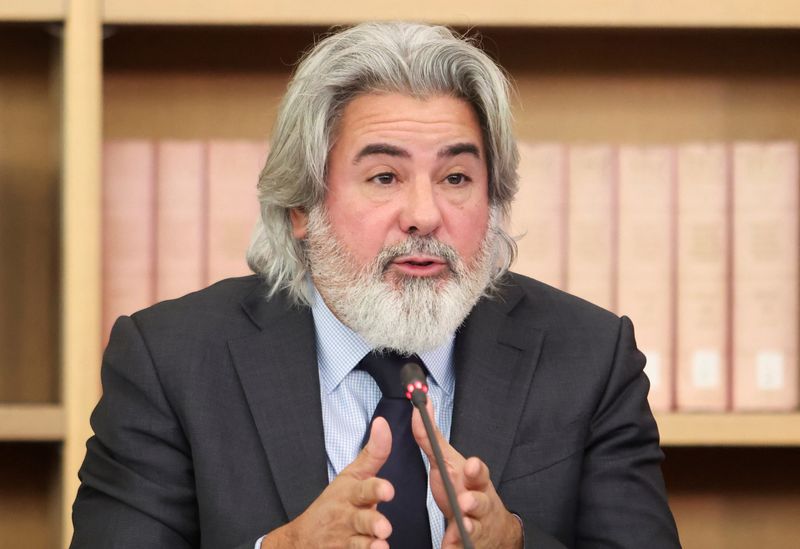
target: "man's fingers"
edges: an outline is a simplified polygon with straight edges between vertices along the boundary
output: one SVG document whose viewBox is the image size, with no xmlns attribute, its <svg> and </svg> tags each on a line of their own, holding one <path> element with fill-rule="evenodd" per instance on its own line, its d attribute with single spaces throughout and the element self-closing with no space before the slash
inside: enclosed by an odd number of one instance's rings
<svg viewBox="0 0 800 549">
<path fill-rule="evenodd" d="M 426 455 L 431 456 L 432 450 L 419 410 L 415 407 L 412 414 L 412 432 L 417 443 Z M 429 397 L 426 407 L 430 416 L 433 417 L 431 412 L 432 410 L 432 405 Z"/>
<path fill-rule="evenodd" d="M 392 441 L 390 427 L 384 418 L 379 416 L 373 420 L 368 441 L 364 448 L 350 465 L 345 469 L 350 473 L 360 480 L 375 476 L 390 455 Z"/>
<path fill-rule="evenodd" d="M 446 530 L 442 542 L 442 549 L 460 549 L 463 547 L 462 542 L 457 524 L 455 522 L 451 521 Z M 479 524 L 477 520 L 472 520 L 468 517 L 464 517 L 464 525 L 471 539 L 474 541 Z"/>
<path fill-rule="evenodd" d="M 491 483 L 488 467 L 478 457 L 471 457 L 466 460 L 463 468 L 464 480 L 464 485 L 467 490 L 485 491 Z"/>
<path fill-rule="evenodd" d="M 457 525 L 451 521 L 448 525 L 442 540 L 442 549 L 449 549 L 453 547 L 461 547 L 461 542 L 459 533 Z"/>
<path fill-rule="evenodd" d="M 385 540 L 391 535 L 392 527 L 388 519 L 375 509 L 362 509 L 355 512 L 353 516 L 353 527 L 357 533 L 369 537 Z"/>
<path fill-rule="evenodd" d="M 488 495 L 482 492 L 468 491 L 458 495 L 458 502 L 463 514 L 479 519 L 487 515 L 491 509 L 491 503 Z"/>
<path fill-rule="evenodd" d="M 387 480 L 376 477 L 372 477 L 355 483 L 349 498 L 350 503 L 357 507 L 371 507 L 381 502 L 390 501 L 394 496 L 394 489 L 391 483 Z"/>
<path fill-rule="evenodd" d="M 390 549 L 388 542 L 384 540 L 376 540 L 374 537 L 357 535 L 350 538 L 347 542 L 345 546 L 348 549 Z"/>
<path fill-rule="evenodd" d="M 420 412 L 415 407 L 412 417 L 412 432 L 417 443 L 423 451 L 428 457 L 432 467 L 436 466 L 434 458 L 432 446 L 424 426 Z M 429 398 L 426 405 L 428 414 L 432 421 L 434 433 L 442 449 L 442 452 L 447 460 L 449 448 L 449 444 L 442 435 L 433 419 L 435 417 L 431 401 Z"/>
</svg>

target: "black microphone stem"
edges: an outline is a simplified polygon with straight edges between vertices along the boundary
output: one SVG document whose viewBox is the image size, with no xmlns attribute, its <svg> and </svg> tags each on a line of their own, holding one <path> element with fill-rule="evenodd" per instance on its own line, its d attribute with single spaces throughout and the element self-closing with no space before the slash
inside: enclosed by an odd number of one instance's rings
<svg viewBox="0 0 800 549">
<path fill-rule="evenodd" d="M 427 399 L 425 393 L 416 390 L 412 395 L 411 400 L 414 405 L 419 411 L 426 431 L 433 450 L 434 455 L 443 482 L 450 506 L 454 513 L 454 517 L 457 524 L 464 549 L 475 549 L 465 527 L 463 515 L 457 501 L 455 491 L 446 468 L 441 448 L 436 437 L 430 416 L 427 411 L 425 404 Z"/>
</svg>

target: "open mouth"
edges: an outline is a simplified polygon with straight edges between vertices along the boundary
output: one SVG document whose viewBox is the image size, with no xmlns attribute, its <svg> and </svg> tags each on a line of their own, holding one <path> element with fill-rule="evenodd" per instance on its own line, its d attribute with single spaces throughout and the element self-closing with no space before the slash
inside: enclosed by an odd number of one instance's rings
<svg viewBox="0 0 800 549">
<path fill-rule="evenodd" d="M 414 255 L 410 255 L 398 256 L 393 259 L 392 263 L 399 265 L 406 265 L 419 267 L 423 267 L 433 265 L 447 265 L 448 262 L 444 258 L 432 255 L 422 254 L 416 254 Z"/>
<path fill-rule="evenodd" d="M 438 276 L 448 268 L 448 262 L 442 258 L 431 256 L 401 256 L 394 259 L 391 264 L 396 271 L 411 276 L 420 276 L 424 277 L 431 276 Z"/>
</svg>

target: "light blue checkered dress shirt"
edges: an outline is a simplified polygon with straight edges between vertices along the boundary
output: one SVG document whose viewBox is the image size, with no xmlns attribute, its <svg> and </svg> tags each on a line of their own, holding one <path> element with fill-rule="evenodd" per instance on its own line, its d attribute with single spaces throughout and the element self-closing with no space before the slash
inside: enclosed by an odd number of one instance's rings
<svg viewBox="0 0 800 549">
<path fill-rule="evenodd" d="M 315 326 L 323 422 L 329 481 L 333 480 L 358 454 L 368 426 L 382 394 L 376 382 L 368 373 L 354 368 L 371 348 L 360 336 L 337 319 L 314 287 L 314 301 L 311 307 Z M 428 369 L 429 397 L 432 401 L 435 412 L 435 420 L 444 437 L 449 440 L 452 416 L 455 381 L 452 354 L 455 335 L 451 335 L 439 348 L 419 354 Z M 440 547 L 444 532 L 444 517 L 433 499 L 429 486 L 427 500 L 433 548 Z M 427 471 L 430 467 L 426 455 L 421 452 Z M 255 549 L 259 549 L 263 537 L 256 542 Z"/>
<path fill-rule="evenodd" d="M 365 433 L 382 394 L 374 379 L 366 372 L 353 369 L 371 349 L 360 336 L 338 320 L 329 309 L 315 289 L 315 297 L 312 310 L 316 332 L 322 411 L 329 480 L 333 480 L 360 452 Z M 428 369 L 429 396 L 432 400 L 436 416 L 435 420 L 444 436 L 449 440 L 455 383 L 452 355 L 454 339 L 452 335 L 443 345 L 431 351 L 418 354 Z M 444 531 L 444 517 L 434 501 L 429 487 L 427 501 L 433 547 L 440 547 Z M 423 452 L 423 459 L 429 472 L 430 466 Z"/>
</svg>

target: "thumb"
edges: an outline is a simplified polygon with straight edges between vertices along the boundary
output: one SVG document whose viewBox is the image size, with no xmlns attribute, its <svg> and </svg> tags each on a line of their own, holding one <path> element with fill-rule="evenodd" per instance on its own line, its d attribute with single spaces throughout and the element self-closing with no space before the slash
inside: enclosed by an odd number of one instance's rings
<svg viewBox="0 0 800 549">
<path fill-rule="evenodd" d="M 392 439 L 391 430 L 386 420 L 382 417 L 378 416 L 373 420 L 368 441 L 363 449 L 348 468 L 358 479 L 364 479 L 375 476 L 380 469 L 389 457 L 391 451 Z"/>
</svg>

